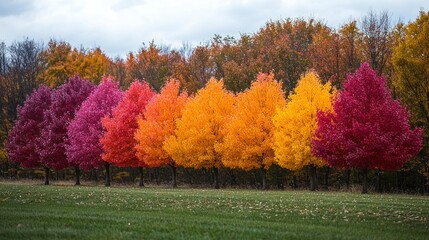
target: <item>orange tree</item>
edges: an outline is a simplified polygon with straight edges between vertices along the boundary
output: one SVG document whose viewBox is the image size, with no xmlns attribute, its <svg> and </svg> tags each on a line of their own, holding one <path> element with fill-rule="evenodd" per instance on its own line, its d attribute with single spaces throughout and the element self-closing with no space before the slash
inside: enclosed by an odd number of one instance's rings
<svg viewBox="0 0 429 240">
<path fill-rule="evenodd" d="M 256 81 L 254 81 L 249 89 L 237 96 L 236 104 L 234 113 L 227 127 L 227 133 L 224 143 L 218 147 L 223 154 L 223 163 L 226 167 L 239 168 L 246 170 L 261 169 L 262 173 L 262 187 L 266 190 L 266 170 L 272 165 L 274 157 L 273 144 L 273 132 L 274 126 L 272 122 L 272 118 L 275 113 L 276 108 L 285 106 L 284 95 L 280 83 L 275 80 L 273 74 L 259 74 Z"/>
<path fill-rule="evenodd" d="M 225 134 L 225 126 L 233 110 L 234 95 L 225 90 L 223 82 L 212 78 L 205 87 L 197 92 L 195 97 L 189 100 L 184 109 L 182 118 L 178 120 L 175 136 L 170 136 L 165 143 L 164 148 L 177 164 L 185 167 L 213 169 L 215 180 L 215 188 L 219 188 L 218 169 L 222 166 L 221 157 L 221 153 L 218 149 L 218 145 L 223 142 Z"/>
<path fill-rule="evenodd" d="M 171 79 L 153 99 L 148 103 L 144 112 L 144 117 L 140 117 L 138 120 L 138 128 L 135 137 L 137 143 L 136 148 L 138 159 L 149 167 L 157 167 L 168 164 L 172 169 L 173 187 L 177 187 L 176 178 L 176 164 L 172 157 L 165 151 L 164 146 L 167 138 L 171 136 L 175 136 L 176 120 L 181 117 L 183 109 L 188 98 L 187 92 L 180 93 L 180 84 L 177 80 Z"/>
</svg>

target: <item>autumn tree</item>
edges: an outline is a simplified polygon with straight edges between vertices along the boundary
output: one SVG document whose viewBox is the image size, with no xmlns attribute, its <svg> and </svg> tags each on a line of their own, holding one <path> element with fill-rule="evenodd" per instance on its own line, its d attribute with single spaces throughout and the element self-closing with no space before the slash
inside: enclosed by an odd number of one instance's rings
<svg viewBox="0 0 429 240">
<path fill-rule="evenodd" d="M 40 136 L 44 121 L 44 111 L 51 105 L 51 91 L 46 85 L 42 85 L 32 92 L 26 99 L 22 107 L 18 107 L 18 117 L 13 127 L 10 131 L 5 145 L 9 158 L 13 162 L 20 163 L 23 168 L 33 168 L 42 166 L 42 158 L 37 149 L 36 139 Z M 45 185 L 49 185 L 49 168 L 45 166 Z"/>
<path fill-rule="evenodd" d="M 82 48 L 78 54 L 83 55 L 83 59 L 79 61 L 79 57 L 73 61 L 77 68 L 77 74 L 78 74 L 86 79 L 88 79 L 95 84 L 99 84 L 104 76 L 107 76 L 112 65 L 112 60 L 101 50 L 98 46 L 97 48 L 87 50 Z"/>
<path fill-rule="evenodd" d="M 104 78 L 102 83 L 98 87 L 94 89 L 85 101 L 81 105 L 74 118 L 67 128 L 67 135 L 69 140 L 66 146 L 66 154 L 71 165 L 76 165 L 85 170 L 90 170 L 94 168 L 98 168 L 104 165 L 106 170 L 106 186 L 110 186 L 110 174 L 109 170 L 110 164 L 102 160 L 101 155 L 104 152 L 102 146 L 99 140 L 104 131 L 102 127 L 101 120 L 104 116 L 110 116 L 113 108 L 116 106 L 123 96 L 123 92 L 118 89 L 119 85 L 108 78 Z"/>
<path fill-rule="evenodd" d="M 188 62 L 191 80 L 187 87 L 189 91 L 194 92 L 202 88 L 206 85 L 208 79 L 215 75 L 213 69 L 213 64 L 211 58 L 211 54 L 209 46 L 202 45 L 204 46 L 198 46 L 194 48 Z"/>
<path fill-rule="evenodd" d="M 395 72 L 394 85 L 400 98 L 408 107 L 412 114 L 412 119 L 413 123 L 419 126 L 423 126 L 424 132 L 424 148 L 425 156 L 420 159 L 420 166 L 419 170 L 425 177 L 427 182 L 429 182 L 429 160 L 428 156 L 429 148 L 429 63 L 429 12 L 425 12 L 421 11 L 418 18 L 404 27 L 404 32 L 398 44 L 395 48 L 393 54 L 393 63 Z"/>
<path fill-rule="evenodd" d="M 147 47 L 145 44 L 137 53 L 130 52 L 127 57 L 126 64 L 126 81 L 129 81 L 133 79 L 141 79 L 149 83 L 149 84 L 154 90 L 158 92 L 161 88 L 174 73 L 173 69 L 173 65 L 171 57 L 171 51 L 161 46 L 157 46 L 152 40 Z"/>
<path fill-rule="evenodd" d="M 340 86 L 340 48 L 339 35 L 332 29 L 324 25 L 316 29 L 312 37 L 312 42 L 310 46 L 309 56 L 311 61 L 312 68 L 318 73 L 322 82 L 330 81 L 335 86 Z"/>
<path fill-rule="evenodd" d="M 353 72 L 358 68 L 359 68 L 362 57 L 363 51 L 361 51 L 362 41 L 362 33 L 359 29 L 356 20 L 353 20 L 341 26 L 338 32 L 339 37 L 340 59 L 339 64 L 340 62 L 340 74 L 339 79 L 346 79 L 348 73 Z"/>
<path fill-rule="evenodd" d="M 211 42 L 210 49 L 210 55 L 212 56 L 210 59 L 213 66 L 212 74 L 218 78 L 223 78 L 226 89 L 235 93 L 241 92 L 250 87 L 250 85 L 257 73 L 257 69 L 252 69 L 252 59 L 254 59 L 254 52 L 252 47 L 253 43 L 250 39 L 248 35 L 242 35 L 239 41 L 230 36 L 222 37 L 218 35 L 215 35 Z"/>
<path fill-rule="evenodd" d="M 299 80 L 298 84 L 293 93 L 289 95 L 286 106 L 278 109 L 273 119 L 274 127 L 274 142 L 275 160 L 278 165 L 293 171 L 299 170 L 306 166 L 309 166 L 310 178 L 310 190 L 316 190 L 316 167 L 321 167 L 326 164 L 323 159 L 313 156 L 310 150 L 314 133 L 317 127 L 317 120 L 316 116 L 318 110 L 325 111 L 333 110 L 331 102 L 332 94 L 331 84 L 329 82 L 322 85 L 316 73 L 310 71 Z"/>
<path fill-rule="evenodd" d="M 42 44 L 27 38 L 21 41 L 15 41 L 8 47 L 4 44 L 0 44 L 0 66 L 1 70 L 0 75 L 1 102 L 2 119 L 3 123 L 1 127 L 9 126 L 17 117 L 17 107 L 23 104 L 26 98 L 38 85 L 37 80 L 37 76 L 42 69 L 42 65 L 40 59 L 40 54 L 43 48 Z M 8 128 L 3 130 L 7 132 Z"/>
<path fill-rule="evenodd" d="M 266 190 L 266 171 L 273 163 L 274 158 L 273 141 L 274 126 L 272 122 L 272 118 L 275 114 L 276 108 L 283 107 L 285 103 L 284 94 L 281 88 L 281 84 L 275 80 L 273 74 L 259 74 L 257 78 L 248 90 L 242 93 L 238 94 L 235 109 L 232 118 L 228 121 L 226 134 L 224 142 L 220 147 L 223 158 L 222 159 L 223 164 L 227 167 L 245 169 L 243 170 L 261 169 L 262 175 L 262 188 Z"/>
<path fill-rule="evenodd" d="M 73 49 L 69 43 L 62 41 L 58 41 L 51 39 L 48 43 L 47 48 L 41 52 L 41 61 L 44 66 L 43 71 L 40 72 L 37 77 L 39 82 L 46 84 L 51 87 L 55 87 L 60 85 L 70 77 L 77 73 L 75 68 L 71 66 L 70 57 L 72 53 Z"/>
<path fill-rule="evenodd" d="M 197 92 L 195 97 L 190 99 L 184 108 L 182 117 L 177 122 L 177 128 L 174 135 L 170 136 L 165 142 L 163 147 L 166 151 L 178 165 L 186 167 L 212 169 L 214 174 L 215 184 L 215 188 L 219 188 L 218 169 L 223 166 L 222 161 L 222 154 L 217 147 L 224 141 L 225 131 L 225 126 L 233 110 L 234 95 L 224 89 L 223 81 L 212 78 L 205 87 Z"/>
<path fill-rule="evenodd" d="M 392 47 L 390 39 L 392 30 L 391 21 L 388 11 L 385 11 L 378 13 L 371 11 L 365 16 L 364 16 L 361 22 L 362 40 L 362 48 L 364 56 L 366 61 L 368 61 L 372 68 L 380 75 L 384 73 L 388 60 L 391 56 L 392 52 Z"/>
<path fill-rule="evenodd" d="M 150 87 L 148 83 L 142 83 L 137 80 L 131 84 L 129 89 L 125 93 L 122 99 L 112 111 L 112 114 L 104 117 L 101 121 L 102 125 L 105 130 L 104 134 L 100 140 L 104 151 L 102 155 L 102 160 L 120 167 L 139 167 L 140 179 L 139 186 L 144 186 L 143 179 L 143 168 L 147 165 L 143 162 L 138 160 L 135 148 L 138 142 L 133 138 L 138 128 L 137 117 L 143 114 L 146 106 L 155 93 Z"/>
<path fill-rule="evenodd" d="M 139 160 L 150 167 L 157 167 L 167 165 L 171 167 L 172 171 L 172 183 L 173 187 L 177 187 L 176 178 L 176 169 L 177 165 L 175 161 L 172 157 L 165 149 L 167 139 L 175 135 L 176 125 L 176 121 L 182 116 L 182 112 L 188 97 L 187 93 L 185 92 L 180 93 L 180 84 L 177 80 L 171 79 L 161 90 L 160 94 L 157 94 L 147 105 L 143 116 L 138 119 L 138 129 L 135 135 L 135 138 L 137 142 L 136 149 Z"/>
<path fill-rule="evenodd" d="M 421 134 L 421 129 L 411 130 L 408 122 L 409 114 L 406 108 L 401 106 L 399 102 L 393 99 L 386 85 L 385 78 L 377 76 L 375 71 L 371 69 L 368 63 L 364 63 L 354 74 L 349 75 L 344 85 L 344 90 L 340 92 L 333 105 L 334 112 L 318 112 L 318 127 L 315 133 L 312 151 L 315 156 L 325 159 L 330 166 L 349 169 L 353 168 L 363 170 L 363 193 L 367 193 L 367 173 L 369 169 L 390 170 L 396 170 L 401 168 L 405 162 L 420 151 L 422 143 Z"/>
<path fill-rule="evenodd" d="M 323 25 L 321 22 L 313 19 L 305 20 L 301 18 L 295 19 L 287 19 L 267 22 L 253 37 L 254 44 L 257 54 L 255 54 L 256 58 L 253 60 L 261 72 L 273 72 L 282 83 L 285 90 L 290 91 L 294 88 L 302 73 L 307 70 L 311 63 L 309 52 L 315 30 Z"/>
<path fill-rule="evenodd" d="M 50 108 L 49 106 L 44 112 L 44 120 L 43 127 L 37 140 L 37 150 L 41 157 L 41 162 L 45 167 L 57 170 L 63 169 L 69 166 L 69 163 L 65 151 L 65 145 L 68 141 L 67 128 L 82 103 L 89 95 L 95 87 L 93 84 L 86 80 L 76 76 L 69 79 L 68 81 L 52 92 Z M 71 165 L 75 167 L 76 181 L 76 185 L 80 185 L 80 168 L 76 165 Z"/>
<path fill-rule="evenodd" d="M 51 39 L 48 44 L 47 48 L 41 52 L 40 57 L 42 63 L 43 69 L 37 76 L 38 81 L 46 84 L 52 87 L 56 87 L 60 85 L 69 78 L 77 74 L 81 77 L 97 84 L 101 81 L 102 77 L 106 75 L 110 72 L 114 73 L 113 70 L 114 63 L 105 54 L 100 48 L 89 49 L 79 48 L 73 48 L 69 43 L 62 41 L 58 41 Z"/>
</svg>

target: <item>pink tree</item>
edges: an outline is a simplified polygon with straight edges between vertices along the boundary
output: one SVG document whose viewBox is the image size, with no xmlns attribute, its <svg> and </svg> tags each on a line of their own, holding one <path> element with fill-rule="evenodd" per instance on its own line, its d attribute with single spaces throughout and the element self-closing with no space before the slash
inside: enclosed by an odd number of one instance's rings
<svg viewBox="0 0 429 240">
<path fill-rule="evenodd" d="M 93 84 L 86 80 L 81 79 L 77 76 L 71 78 L 52 93 L 51 104 L 49 108 L 44 113 L 44 125 L 40 136 L 37 140 L 38 144 L 38 151 L 41 157 L 41 161 L 44 166 L 48 168 L 52 168 L 56 170 L 60 170 L 70 166 L 65 153 L 65 144 L 68 140 L 67 133 L 67 128 L 71 121 L 74 117 L 76 112 L 82 103 L 89 95 L 95 87 Z M 76 170 L 76 185 L 80 185 L 79 173 L 80 171 L 78 165 L 74 165 Z"/>
<path fill-rule="evenodd" d="M 143 168 L 147 165 L 137 159 L 135 146 L 138 142 L 134 139 L 134 135 L 138 127 L 137 118 L 139 115 L 143 115 L 146 105 L 155 94 L 154 90 L 151 90 L 148 83 L 142 83 L 138 81 L 134 81 L 126 92 L 124 96 L 117 106 L 113 110 L 111 116 L 107 116 L 102 119 L 102 125 L 106 130 L 100 140 L 104 150 L 102 157 L 104 161 L 108 162 L 121 167 L 139 167 L 140 177 L 140 181 L 139 186 L 143 186 Z"/>
<path fill-rule="evenodd" d="M 66 146 L 66 154 L 71 165 L 76 165 L 85 170 L 90 170 L 94 168 L 98 168 L 104 165 L 106 170 L 106 186 L 110 186 L 110 164 L 102 160 L 101 155 L 103 151 L 101 144 L 99 140 L 103 133 L 103 129 L 101 123 L 101 119 L 105 116 L 111 114 L 112 109 L 116 106 L 123 96 L 123 92 L 119 88 L 117 83 L 108 78 L 103 78 L 102 83 L 92 91 L 88 98 L 83 102 L 67 129 L 67 135 L 69 139 L 68 143 Z"/>
<path fill-rule="evenodd" d="M 361 67 L 353 74 L 349 74 L 344 85 L 344 90 L 340 92 L 333 106 L 335 112 L 318 112 L 318 125 L 312 145 L 312 153 L 326 160 L 329 165 L 345 169 L 355 168 L 363 170 L 363 193 L 367 193 L 367 173 L 369 169 L 390 170 L 400 169 L 406 161 L 419 152 L 422 146 L 422 129 L 411 130 L 408 122 L 409 114 L 406 108 L 400 105 L 398 101 L 393 99 L 386 86 L 385 79 L 377 76 L 367 63 L 363 63 Z"/>
<path fill-rule="evenodd" d="M 41 156 L 37 150 L 36 140 L 39 136 L 44 123 L 44 111 L 51 105 L 51 91 L 46 85 L 42 85 L 27 97 L 22 107 L 18 107 L 18 117 L 13 127 L 10 131 L 5 145 L 9 157 L 12 162 L 20 163 L 23 168 L 33 168 L 42 166 Z M 49 185 L 49 168 L 45 166 L 45 185 Z"/>
</svg>

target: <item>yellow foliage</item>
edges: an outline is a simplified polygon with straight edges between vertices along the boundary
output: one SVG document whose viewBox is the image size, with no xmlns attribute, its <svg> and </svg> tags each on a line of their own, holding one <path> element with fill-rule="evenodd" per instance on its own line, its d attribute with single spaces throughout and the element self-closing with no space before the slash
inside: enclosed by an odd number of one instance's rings
<svg viewBox="0 0 429 240">
<path fill-rule="evenodd" d="M 69 43 L 52 40 L 48 43 L 48 48 L 42 51 L 41 55 L 41 59 L 45 67 L 43 69 L 37 76 L 38 81 L 52 87 L 56 87 L 64 83 L 69 78 L 77 74 L 81 77 L 97 84 L 100 82 L 103 76 L 107 75 L 109 68 L 113 64 L 110 58 L 105 55 L 103 51 L 99 48 L 88 50 L 72 48 Z"/>
<path fill-rule="evenodd" d="M 212 78 L 203 89 L 199 90 L 194 98 L 190 99 L 185 106 L 182 117 L 177 122 L 176 136 L 172 136 L 164 143 L 164 149 L 170 154 L 177 164 L 185 167 L 200 168 L 209 168 L 222 166 L 220 153 L 216 147 L 223 142 L 225 133 L 225 126 L 233 110 L 234 99 L 234 95 L 226 91 L 222 80 L 219 81 Z"/>
<path fill-rule="evenodd" d="M 309 72 L 301 78 L 293 93 L 289 96 L 287 104 L 284 108 L 279 108 L 273 118 L 273 122 L 275 127 L 274 134 L 274 140 L 275 160 L 278 165 L 289 170 L 298 170 L 307 165 L 324 166 L 325 162 L 321 159 L 313 156 L 310 150 L 312 138 L 317 126 L 317 111 L 321 110 L 325 111 L 332 110 L 332 102 L 331 85 L 329 82 L 324 85 L 321 84 L 318 75 L 313 72 Z"/>
<path fill-rule="evenodd" d="M 239 168 L 247 170 L 263 168 L 267 169 L 272 165 L 274 156 L 273 145 L 273 127 L 272 118 L 277 107 L 283 107 L 285 103 L 284 95 L 281 88 L 281 84 L 276 81 L 273 74 L 259 74 L 256 81 L 254 81 L 248 90 L 238 95 L 235 107 L 235 111 L 230 122 L 227 126 L 227 133 L 224 144 L 219 146 L 219 150 L 223 153 L 223 157 L 222 161 L 225 166 L 233 168 Z"/>
</svg>

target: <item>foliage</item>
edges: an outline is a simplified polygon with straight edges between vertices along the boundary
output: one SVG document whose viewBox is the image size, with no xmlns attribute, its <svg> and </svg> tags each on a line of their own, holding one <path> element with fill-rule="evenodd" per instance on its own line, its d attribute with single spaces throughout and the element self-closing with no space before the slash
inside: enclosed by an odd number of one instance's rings
<svg viewBox="0 0 429 240">
<path fill-rule="evenodd" d="M 249 90 L 242 93 L 238 94 L 234 111 L 232 118 L 228 121 L 226 135 L 224 142 L 219 148 L 224 156 L 222 161 L 225 166 L 235 168 L 240 168 L 246 170 L 263 168 L 267 169 L 272 165 L 274 157 L 273 144 L 273 132 L 274 126 L 272 122 L 272 118 L 277 107 L 283 107 L 285 104 L 284 94 L 281 88 L 281 84 L 276 81 L 273 74 L 259 74 L 256 80 L 252 84 Z"/>
<path fill-rule="evenodd" d="M 101 167 L 103 163 L 101 156 L 103 152 L 102 146 L 99 140 L 103 133 L 103 129 L 101 124 L 101 120 L 105 115 L 109 116 L 114 108 L 122 98 L 123 92 L 118 89 L 118 84 L 108 78 L 104 78 L 102 83 L 96 88 L 91 93 L 88 97 L 82 104 L 67 129 L 67 134 L 69 141 L 66 146 L 66 154 L 71 165 L 76 165 L 85 170 Z"/>
<path fill-rule="evenodd" d="M 377 76 L 367 63 L 363 63 L 361 67 L 353 74 L 349 75 L 344 85 L 344 90 L 340 92 L 333 106 L 334 112 L 318 112 L 318 126 L 313 143 L 313 154 L 326 160 L 329 165 L 341 168 L 396 170 L 402 167 L 405 162 L 420 151 L 422 142 L 420 129 L 411 130 L 408 122 L 409 114 L 406 108 L 402 107 L 398 101 L 392 99 L 391 95 L 386 87 L 385 78 Z"/>
<path fill-rule="evenodd" d="M 148 103 L 155 94 L 155 92 L 150 88 L 148 83 L 142 83 L 136 80 L 131 85 L 129 89 L 125 93 L 123 98 L 113 110 L 111 116 L 107 115 L 101 121 L 105 132 L 100 140 L 104 151 L 102 158 L 104 161 L 112 163 L 117 166 L 125 167 L 129 166 L 133 167 L 140 166 L 145 166 L 144 162 L 138 161 L 135 148 L 138 142 L 133 138 L 138 128 L 137 117 L 142 115 Z"/>
<path fill-rule="evenodd" d="M 90 50 L 73 48 L 69 43 L 62 41 L 59 42 L 55 40 L 51 39 L 48 44 L 48 47 L 41 52 L 40 57 L 44 67 L 37 77 L 38 81 L 46 84 L 51 87 L 55 87 L 60 85 L 69 78 L 77 74 L 83 78 L 97 84 L 101 81 L 102 77 L 108 73 L 113 63 L 104 53 L 100 48 L 88 49 Z"/>
<path fill-rule="evenodd" d="M 52 92 L 50 107 L 44 111 L 44 119 L 43 126 L 37 139 L 37 150 L 41 157 L 41 161 L 44 166 L 57 170 L 61 170 L 69 165 L 65 151 L 65 145 L 68 141 L 67 128 L 70 123 L 74 118 L 76 112 L 82 103 L 89 95 L 95 87 L 93 84 L 76 76 L 69 79 L 68 81 Z"/>
<path fill-rule="evenodd" d="M 180 84 L 177 80 L 171 79 L 151 101 L 147 104 L 144 112 L 144 116 L 138 118 L 138 128 L 135 134 L 137 155 L 140 161 L 151 167 L 158 167 L 166 164 L 175 165 L 174 161 L 164 148 L 167 139 L 172 136 L 175 136 L 176 122 L 182 115 L 183 109 L 188 98 L 187 92 L 180 93 Z"/>
<path fill-rule="evenodd" d="M 10 131 L 6 143 L 6 147 L 9 158 L 13 162 L 20 163 L 22 167 L 27 168 L 39 167 L 41 164 L 41 157 L 37 150 L 36 140 L 39 136 L 44 123 L 44 110 L 50 107 L 51 101 L 51 91 L 46 85 L 41 85 L 40 87 L 33 91 L 33 93 L 27 97 L 22 107 L 18 107 L 18 117 L 13 127 Z"/>
<path fill-rule="evenodd" d="M 129 82 L 133 79 L 141 79 L 148 83 L 155 91 L 159 92 L 161 88 L 167 81 L 171 77 L 176 77 L 180 79 L 186 77 L 186 69 L 183 69 L 182 63 L 183 59 L 176 51 L 170 51 L 167 47 L 157 46 L 153 41 L 147 46 L 143 46 L 138 53 L 129 53 L 126 60 L 126 82 Z"/>
<path fill-rule="evenodd" d="M 212 78 L 203 89 L 199 90 L 194 98 L 190 99 L 184 108 L 182 118 L 177 121 L 177 128 L 175 131 L 175 136 L 170 136 L 165 143 L 164 148 L 177 164 L 185 167 L 202 168 L 218 168 L 222 166 L 221 155 L 217 147 L 224 140 L 225 132 L 225 126 L 233 110 L 234 96 L 225 90 L 223 82 Z"/>
<path fill-rule="evenodd" d="M 419 171 L 426 177 L 426 181 L 429 182 L 429 161 L 428 157 L 429 149 L 429 72 L 429 44 L 427 39 L 429 38 L 429 12 L 425 12 L 421 11 L 419 17 L 414 21 L 405 26 L 405 30 L 403 36 L 399 36 L 400 40 L 398 45 L 394 49 L 392 58 L 395 72 L 394 86 L 399 97 L 408 107 L 412 114 L 412 121 L 415 125 L 423 127 L 425 139 L 424 142 L 424 156 L 420 158 Z"/>
<path fill-rule="evenodd" d="M 331 101 L 332 95 L 330 92 L 332 91 L 330 82 L 322 85 L 316 73 L 312 72 L 308 72 L 299 80 L 298 84 L 293 93 L 289 95 L 286 107 L 277 109 L 276 113 L 273 118 L 274 127 L 274 146 L 276 162 L 279 166 L 292 170 L 298 170 L 308 165 L 314 165 L 320 167 L 325 165 L 325 161 L 312 155 L 310 151 L 311 143 L 315 131 L 317 127 L 317 110 L 326 111 L 332 110 L 332 105 Z"/>
</svg>

